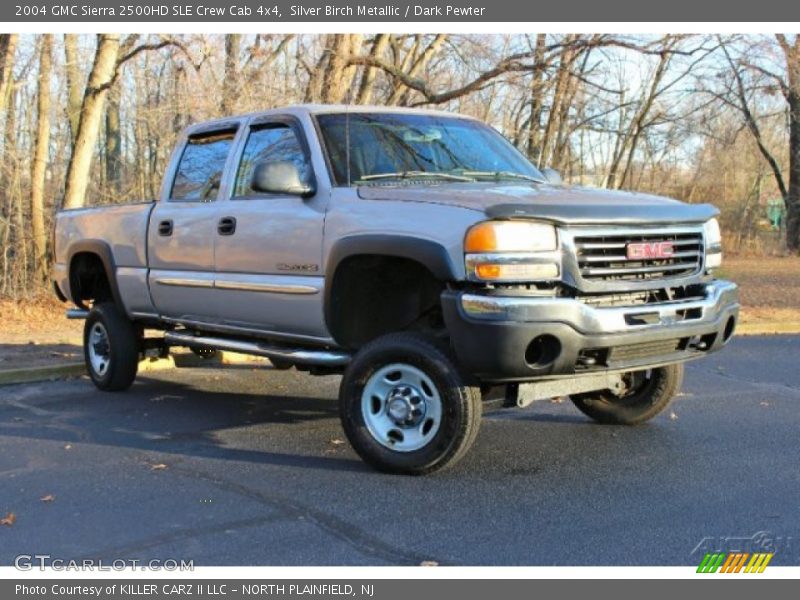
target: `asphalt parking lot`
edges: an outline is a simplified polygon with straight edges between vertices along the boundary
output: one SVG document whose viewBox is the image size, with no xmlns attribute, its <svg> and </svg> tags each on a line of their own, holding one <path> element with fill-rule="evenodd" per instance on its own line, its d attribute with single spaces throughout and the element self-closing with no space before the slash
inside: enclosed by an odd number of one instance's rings
<svg viewBox="0 0 800 600">
<path fill-rule="evenodd" d="M 126 394 L 98 393 L 87 379 L 0 387 L 0 517 L 14 512 L 14 525 L 0 526 L 0 564 L 10 565 L 18 554 L 47 554 L 61 559 L 184 559 L 203 565 L 419 564 L 578 565 L 695 565 L 720 538 L 753 538 L 777 551 L 772 564 L 800 564 L 800 336 L 737 338 L 723 353 L 689 365 L 684 392 L 667 411 L 645 426 L 631 428 L 594 425 L 568 402 L 539 402 L 524 410 L 501 410 L 487 413 L 477 442 L 466 459 L 445 473 L 420 478 L 381 475 L 364 466 L 344 442 L 336 411 L 337 378 L 249 368 L 191 369 L 146 373 Z"/>
</svg>

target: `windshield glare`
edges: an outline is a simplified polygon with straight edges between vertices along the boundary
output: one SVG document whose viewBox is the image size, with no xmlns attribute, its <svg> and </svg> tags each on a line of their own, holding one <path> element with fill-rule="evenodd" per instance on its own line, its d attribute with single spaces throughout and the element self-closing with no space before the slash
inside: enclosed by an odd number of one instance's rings
<svg viewBox="0 0 800 600">
<path fill-rule="evenodd" d="M 419 177 L 438 182 L 505 178 L 517 175 L 542 181 L 544 177 L 511 143 L 493 129 L 481 123 L 463 118 L 408 114 L 375 113 L 319 114 L 317 119 L 338 185 L 375 183 L 384 175 L 386 180 L 392 177 Z M 347 142 L 349 132 L 349 174 L 347 166 Z"/>
</svg>

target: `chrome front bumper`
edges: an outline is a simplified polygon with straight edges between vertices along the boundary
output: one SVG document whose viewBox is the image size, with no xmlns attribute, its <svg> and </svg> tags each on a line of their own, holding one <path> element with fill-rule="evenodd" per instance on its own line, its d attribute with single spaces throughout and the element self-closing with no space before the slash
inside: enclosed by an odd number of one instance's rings
<svg viewBox="0 0 800 600">
<path fill-rule="evenodd" d="M 699 324 L 715 322 L 722 313 L 739 307 L 738 287 L 732 282 L 720 280 L 706 285 L 702 299 L 623 307 L 596 307 L 572 298 L 543 298 L 492 296 L 466 293 L 461 296 L 461 305 L 466 316 L 472 319 L 492 321 L 509 321 L 529 323 L 544 322 L 559 322 L 568 324 L 580 332 L 588 334 L 604 334 L 628 332 L 667 327 L 679 324 Z"/>
</svg>

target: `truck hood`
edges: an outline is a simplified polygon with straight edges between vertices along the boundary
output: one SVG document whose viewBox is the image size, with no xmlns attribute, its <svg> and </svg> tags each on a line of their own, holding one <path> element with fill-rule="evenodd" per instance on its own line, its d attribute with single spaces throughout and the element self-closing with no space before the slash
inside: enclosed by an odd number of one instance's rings
<svg viewBox="0 0 800 600">
<path fill-rule="evenodd" d="M 447 183 L 439 185 L 379 186 L 362 186 L 358 188 L 359 197 L 368 200 L 405 201 L 451 205 L 480 211 L 490 218 L 534 218 L 568 225 L 591 224 L 673 224 L 702 223 L 718 214 L 718 210 L 710 204 L 689 204 L 663 197 L 639 193 L 543 184 L 500 184 L 477 182 L 473 183 Z"/>
</svg>

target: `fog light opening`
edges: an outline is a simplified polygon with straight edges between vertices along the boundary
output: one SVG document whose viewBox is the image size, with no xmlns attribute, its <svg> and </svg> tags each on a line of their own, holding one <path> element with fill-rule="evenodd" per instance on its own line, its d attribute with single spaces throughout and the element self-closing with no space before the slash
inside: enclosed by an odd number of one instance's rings
<svg viewBox="0 0 800 600">
<path fill-rule="evenodd" d="M 528 366 L 538 368 L 544 367 L 553 363 L 559 356 L 561 352 L 561 343 L 554 335 L 544 334 L 533 339 L 528 346 L 525 352 L 525 360 Z"/>
<path fill-rule="evenodd" d="M 725 328 L 723 334 L 723 342 L 727 343 L 732 336 L 735 330 L 736 321 L 735 317 L 731 316 L 726 323 Z"/>
</svg>

